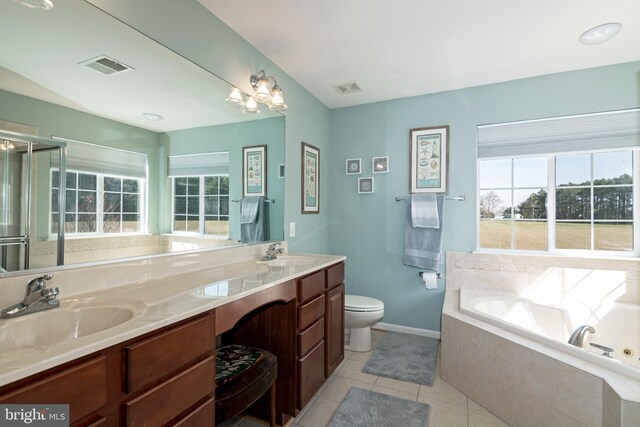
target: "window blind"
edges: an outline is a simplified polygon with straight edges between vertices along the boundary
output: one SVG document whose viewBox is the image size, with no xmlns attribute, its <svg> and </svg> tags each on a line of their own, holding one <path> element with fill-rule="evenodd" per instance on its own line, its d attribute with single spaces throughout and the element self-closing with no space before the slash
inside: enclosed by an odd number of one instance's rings
<svg viewBox="0 0 640 427">
<path fill-rule="evenodd" d="M 478 144 L 478 158 L 523 156 L 530 155 L 603 150 L 615 148 L 640 148 L 640 109 L 630 109 L 611 112 L 597 113 L 509 123 L 478 126 L 477 140 Z"/>
<path fill-rule="evenodd" d="M 169 156 L 168 169 L 168 177 L 185 176 L 216 175 L 229 175 L 229 152 L 213 152 L 211 153 L 203 153 L 183 155 L 175 155 Z"/>
<path fill-rule="evenodd" d="M 112 175 L 140 178 L 147 178 L 147 154 L 71 140 L 54 136 L 52 139 L 65 141 L 67 144 L 67 151 L 66 166 L 67 170 L 75 170 L 79 171 Z M 57 168 L 59 165 L 59 155 L 56 153 L 51 156 L 51 166 Z"/>
</svg>

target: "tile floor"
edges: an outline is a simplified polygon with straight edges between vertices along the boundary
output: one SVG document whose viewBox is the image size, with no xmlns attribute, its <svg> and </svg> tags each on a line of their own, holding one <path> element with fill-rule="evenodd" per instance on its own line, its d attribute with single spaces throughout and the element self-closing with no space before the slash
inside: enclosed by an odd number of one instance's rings
<svg viewBox="0 0 640 427">
<path fill-rule="evenodd" d="M 325 427 L 351 387 L 355 386 L 432 405 L 429 427 L 500 427 L 508 425 L 462 394 L 439 377 L 438 362 L 433 387 L 362 373 L 361 371 L 371 354 L 346 351 L 344 360 L 330 380 L 326 382 L 324 387 L 299 415 L 288 423 L 287 427 Z M 224 423 L 224 427 L 262 427 L 268 424 L 250 417 L 236 417 Z M 374 348 L 385 332 L 373 330 L 373 342 Z"/>
</svg>

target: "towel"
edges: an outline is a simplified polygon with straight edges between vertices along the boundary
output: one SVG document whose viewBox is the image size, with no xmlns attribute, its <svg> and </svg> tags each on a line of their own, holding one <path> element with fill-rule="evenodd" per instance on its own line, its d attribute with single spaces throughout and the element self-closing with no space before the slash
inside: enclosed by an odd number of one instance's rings
<svg viewBox="0 0 640 427">
<path fill-rule="evenodd" d="M 241 224 L 255 223 L 257 219 L 259 207 L 262 197 L 246 197 L 241 199 L 240 208 L 240 220 Z"/>
<path fill-rule="evenodd" d="M 434 271 L 438 270 L 441 258 L 442 246 L 442 237 L 444 222 L 443 210 L 444 208 L 444 195 L 437 195 L 437 214 L 440 219 L 438 228 L 421 228 L 413 227 L 412 220 L 412 201 L 408 199 L 407 206 L 404 233 L 404 246 L 403 263 L 406 265 Z"/>
<path fill-rule="evenodd" d="M 241 222 L 240 226 L 241 238 L 241 243 L 250 243 L 268 240 L 269 236 L 269 229 L 268 225 L 269 223 L 267 206 L 263 197 L 251 197 L 251 199 L 257 199 L 255 219 L 253 222 L 243 222 L 244 201 L 246 198 L 241 202 Z"/>
<path fill-rule="evenodd" d="M 436 196 L 434 193 L 425 193 L 421 194 L 411 194 L 411 220 L 414 228 L 439 228 L 439 217 L 437 205 Z"/>
</svg>

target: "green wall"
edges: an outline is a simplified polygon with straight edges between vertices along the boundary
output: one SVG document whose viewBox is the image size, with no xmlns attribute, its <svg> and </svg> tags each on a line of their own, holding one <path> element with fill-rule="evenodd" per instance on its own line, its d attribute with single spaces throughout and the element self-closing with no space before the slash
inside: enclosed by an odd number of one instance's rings
<svg viewBox="0 0 640 427">
<path fill-rule="evenodd" d="M 148 197 L 148 228 L 150 233 L 157 233 L 159 229 L 159 189 L 158 184 L 166 175 L 166 171 L 161 175 L 161 164 L 166 155 L 160 144 L 160 135 L 154 132 L 57 105 L 6 91 L 0 90 L 0 119 L 38 127 L 39 136 L 49 138 L 53 136 L 119 148 L 147 154 L 148 160 L 149 174 Z M 36 214 L 36 239 L 45 240 L 49 237 L 48 222 L 50 192 L 48 164 L 46 170 L 38 174 L 33 190 L 36 197 L 36 204 L 33 208 Z M 40 204 L 40 200 L 47 203 Z"/>
<path fill-rule="evenodd" d="M 330 110 L 271 61 L 195 0 L 184 1 L 164 0 L 88 0 L 92 3 L 212 73 L 246 91 L 250 89 L 249 76 L 262 69 L 276 78 L 284 93 L 286 102 L 289 108 L 286 112 L 286 171 L 284 220 L 290 250 L 320 253 L 327 253 L 330 249 L 328 228 L 330 222 L 328 198 L 330 190 L 323 177 L 321 187 L 321 214 L 301 215 L 300 169 L 302 140 L 321 149 L 321 177 L 330 176 Z M 296 222 L 296 237 L 288 238 L 288 222 Z"/>
<path fill-rule="evenodd" d="M 329 231 L 330 251 L 347 255 L 346 293 L 367 295 L 385 301 L 384 322 L 433 330 L 440 330 L 440 317 L 444 293 L 444 280 L 439 281 L 439 290 L 426 290 L 418 277 L 419 269 L 402 265 L 402 250 L 405 203 L 394 201 L 394 196 L 408 196 L 409 152 L 409 128 L 450 125 L 449 196 L 466 195 L 466 202 L 446 201 L 443 251 L 474 251 L 476 242 L 476 125 L 640 107 L 640 62 L 624 64 L 544 76 L 502 83 L 333 110 L 331 114 L 331 175 L 328 181 L 330 192 L 328 202 L 332 221 Z M 370 169 L 372 156 L 390 156 L 390 174 L 373 174 Z M 375 195 L 357 195 L 357 177 L 375 177 Z M 345 161 L 349 158 L 363 158 L 363 175 L 344 175 Z"/>
<path fill-rule="evenodd" d="M 229 152 L 230 197 L 232 201 L 242 198 L 242 147 L 267 144 L 267 196 L 276 201 L 275 205 L 269 205 L 270 239 L 275 240 L 283 240 L 283 213 L 284 187 L 282 179 L 278 177 L 278 165 L 284 163 L 284 144 L 285 118 L 275 118 L 249 121 L 224 125 L 195 128 L 166 133 L 169 143 L 169 155 L 175 155 L 225 151 Z M 230 203 L 230 239 L 240 240 L 239 207 L 238 203 Z"/>
</svg>

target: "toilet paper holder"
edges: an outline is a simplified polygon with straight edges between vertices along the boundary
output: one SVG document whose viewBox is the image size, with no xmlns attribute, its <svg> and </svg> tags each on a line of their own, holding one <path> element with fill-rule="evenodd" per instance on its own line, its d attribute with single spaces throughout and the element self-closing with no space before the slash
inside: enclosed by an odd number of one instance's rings
<svg viewBox="0 0 640 427">
<path fill-rule="evenodd" d="M 438 272 L 434 273 L 436 274 L 436 279 L 440 279 L 441 278 L 441 274 Z M 421 279 L 423 277 L 424 271 L 423 273 L 422 271 L 418 273 L 418 275 Z"/>
</svg>

